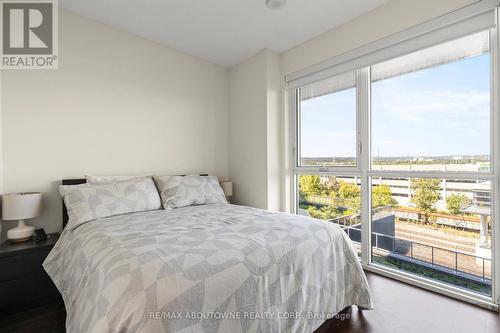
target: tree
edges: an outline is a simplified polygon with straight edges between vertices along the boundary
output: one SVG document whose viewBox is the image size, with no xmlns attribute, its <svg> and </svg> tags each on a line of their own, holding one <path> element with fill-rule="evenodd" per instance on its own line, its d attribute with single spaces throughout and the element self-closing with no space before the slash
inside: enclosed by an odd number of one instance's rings
<svg viewBox="0 0 500 333">
<path fill-rule="evenodd" d="M 448 196 L 447 195 L 446 202 L 447 208 L 451 214 L 457 215 L 461 215 L 463 210 L 471 205 L 471 200 L 464 194 L 452 194 Z"/>
<path fill-rule="evenodd" d="M 312 206 L 310 206 L 307 210 L 310 216 L 319 219 L 325 220 L 329 220 L 338 217 L 342 215 L 335 207 L 331 206 L 326 206 L 319 208 Z"/>
<path fill-rule="evenodd" d="M 338 198 L 344 199 L 345 205 L 347 208 L 346 214 L 359 213 L 361 208 L 361 191 L 359 186 L 353 183 L 347 182 L 341 182 L 338 191 Z"/>
<path fill-rule="evenodd" d="M 382 185 L 375 186 L 372 190 L 372 205 L 375 209 L 375 207 L 390 206 L 392 207 L 397 206 L 397 201 L 392 197 L 392 193 L 389 186 L 384 184 L 380 184 Z"/>
<path fill-rule="evenodd" d="M 347 182 L 341 182 L 338 191 L 338 197 L 342 198 L 343 199 L 352 199 L 360 196 L 360 187 L 355 184 Z"/>
<path fill-rule="evenodd" d="M 324 182 L 325 192 L 326 190 L 326 195 L 330 197 L 337 197 L 338 195 L 339 190 L 340 186 L 340 182 L 338 181 L 336 177 L 328 177 L 327 181 Z"/>
<path fill-rule="evenodd" d="M 361 209 L 361 197 L 359 196 L 351 198 L 350 198 L 346 200 L 347 211 L 343 212 L 347 215 L 354 214 L 359 214 Z"/>
<path fill-rule="evenodd" d="M 424 223 L 428 223 L 429 214 L 435 211 L 435 205 L 437 201 L 441 199 L 440 192 L 441 188 L 439 179 L 434 179 L 419 178 L 415 179 L 411 179 L 411 184 L 410 186 L 412 191 L 411 204 L 412 202 L 423 216 Z"/>
<path fill-rule="evenodd" d="M 299 181 L 300 195 L 302 199 L 304 196 L 313 195 L 321 195 L 322 191 L 323 191 L 323 187 L 320 180 L 320 177 L 315 175 L 302 175 L 299 177 Z"/>
</svg>

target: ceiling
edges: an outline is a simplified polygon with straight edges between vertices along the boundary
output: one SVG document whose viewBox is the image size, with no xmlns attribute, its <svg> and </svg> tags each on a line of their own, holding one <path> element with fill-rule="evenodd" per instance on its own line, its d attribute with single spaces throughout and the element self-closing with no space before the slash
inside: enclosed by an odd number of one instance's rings
<svg viewBox="0 0 500 333">
<path fill-rule="evenodd" d="M 264 0 L 59 0 L 60 7 L 69 11 L 141 37 L 148 39 L 223 66 L 232 66 L 265 48 L 278 52 L 282 52 L 367 12 L 389 1 L 387 0 L 287 0 L 285 7 L 279 10 L 271 10 L 266 7 Z"/>
</svg>

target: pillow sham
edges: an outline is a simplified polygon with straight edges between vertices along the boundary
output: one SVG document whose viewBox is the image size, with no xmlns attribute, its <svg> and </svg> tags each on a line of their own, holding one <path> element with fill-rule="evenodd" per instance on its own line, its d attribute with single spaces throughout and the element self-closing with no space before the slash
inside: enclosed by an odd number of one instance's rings
<svg viewBox="0 0 500 333">
<path fill-rule="evenodd" d="M 85 175 L 85 180 L 86 178 L 87 183 L 91 183 L 95 184 L 102 183 L 107 183 L 121 181 L 131 180 L 144 178 L 153 176 L 146 174 L 144 175 L 107 175 L 109 176 L 103 175 L 105 176 L 97 175 Z M 201 175 L 199 174 L 187 174 L 190 175 Z M 184 176 L 186 175 L 181 175 Z"/>
<path fill-rule="evenodd" d="M 116 182 L 134 180 L 150 177 L 152 176 L 144 175 L 117 175 L 119 176 L 113 175 L 106 176 L 94 175 L 87 175 L 85 176 L 87 183 L 90 183 L 95 184 Z"/>
<path fill-rule="evenodd" d="M 67 209 L 69 220 L 66 229 L 72 230 L 84 223 L 95 219 L 141 211 L 161 209 L 161 201 L 152 177 L 119 182 L 99 184 L 61 185 L 59 190 Z"/>
<path fill-rule="evenodd" d="M 154 178 L 160 193 L 162 204 L 165 209 L 171 209 L 189 206 L 216 203 L 227 203 L 227 200 L 216 176 L 210 176 L 188 175 L 186 176 L 159 176 Z"/>
</svg>

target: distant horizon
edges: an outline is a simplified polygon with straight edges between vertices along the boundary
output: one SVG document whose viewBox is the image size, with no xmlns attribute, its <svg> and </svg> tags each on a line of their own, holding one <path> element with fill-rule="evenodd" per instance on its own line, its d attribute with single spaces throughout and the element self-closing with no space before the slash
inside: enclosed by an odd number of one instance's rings
<svg viewBox="0 0 500 333">
<path fill-rule="evenodd" d="M 449 155 L 435 155 L 437 156 L 429 155 L 411 155 L 389 156 L 372 156 L 372 158 L 381 159 L 393 159 L 424 158 L 443 159 L 447 158 L 452 159 L 456 157 L 460 157 L 464 159 L 471 158 L 485 158 L 490 159 L 490 154 L 463 155 L 459 154 L 451 154 Z M 357 156 L 302 156 L 301 159 L 355 159 Z"/>
</svg>

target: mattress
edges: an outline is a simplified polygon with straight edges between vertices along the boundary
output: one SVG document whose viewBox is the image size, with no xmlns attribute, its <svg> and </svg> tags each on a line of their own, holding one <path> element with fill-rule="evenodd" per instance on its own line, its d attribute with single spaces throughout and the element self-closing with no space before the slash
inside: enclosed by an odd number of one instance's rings
<svg viewBox="0 0 500 333">
<path fill-rule="evenodd" d="M 354 305 L 367 309 L 372 308 L 368 284 L 350 240 L 337 225 L 306 217 L 226 204 L 212 204 L 168 210 L 160 210 L 128 214 L 95 220 L 84 224 L 72 231 L 65 230 L 43 265 L 62 295 L 67 313 L 66 332 L 311 332 L 347 306 Z"/>
</svg>

